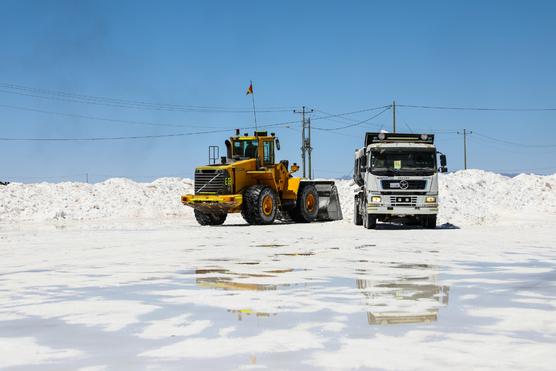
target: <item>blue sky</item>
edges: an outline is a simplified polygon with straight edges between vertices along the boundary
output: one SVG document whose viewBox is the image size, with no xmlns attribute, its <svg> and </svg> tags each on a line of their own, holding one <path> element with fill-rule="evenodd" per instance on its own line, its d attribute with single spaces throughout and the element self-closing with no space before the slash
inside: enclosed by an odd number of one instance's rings
<svg viewBox="0 0 556 371">
<path fill-rule="evenodd" d="M 554 19 L 556 3 L 549 1 L 403 1 L 389 2 L 367 1 L 198 2 L 172 1 L 5 1 L 0 2 L 0 138 L 76 138 L 156 135 L 252 126 L 251 100 L 245 93 L 250 80 L 254 81 L 259 123 L 282 123 L 300 119 L 290 109 L 304 105 L 315 109 L 313 125 L 323 128 L 334 128 L 356 122 L 345 119 L 317 119 L 325 113 L 342 113 L 391 104 L 446 106 L 521 108 L 556 108 L 556 23 Z M 165 175 L 191 176 L 195 166 L 206 163 L 208 145 L 223 145 L 227 132 L 175 138 L 85 142 L 1 142 L 0 180 L 38 181 L 83 180 L 86 172 L 94 182 L 116 174 L 142 180 Z M 463 167 L 462 138 L 454 132 L 466 128 L 475 132 L 469 138 L 468 167 L 512 172 L 531 171 L 543 174 L 556 172 L 556 111 L 520 112 L 433 110 L 400 107 L 398 111 L 398 131 L 437 132 L 438 149 L 446 153 L 451 171 Z M 314 166 L 317 177 L 338 177 L 350 173 L 354 149 L 362 145 L 365 131 L 391 128 L 391 115 L 389 111 L 367 123 L 331 132 L 313 130 Z M 24 95 L 5 84 L 103 97 L 166 104 L 239 108 L 247 112 L 187 112 L 111 106 Z M 300 160 L 299 122 L 275 129 L 282 143 L 281 159 Z M 378 112 L 369 111 L 344 117 L 350 120 L 365 120 Z M 82 116 L 101 117 L 112 121 L 87 119 Z M 119 121 L 148 122 L 149 126 Z"/>
</svg>

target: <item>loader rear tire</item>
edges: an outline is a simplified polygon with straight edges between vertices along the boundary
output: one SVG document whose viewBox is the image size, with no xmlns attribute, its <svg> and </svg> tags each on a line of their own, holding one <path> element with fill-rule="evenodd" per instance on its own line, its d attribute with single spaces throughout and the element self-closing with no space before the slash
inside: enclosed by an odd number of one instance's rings
<svg viewBox="0 0 556 371">
<path fill-rule="evenodd" d="M 306 185 L 299 191 L 295 208 L 292 209 L 290 213 L 291 218 L 296 222 L 301 223 L 308 223 L 316 220 L 318 214 L 319 206 L 319 199 L 318 192 L 315 186 L 311 184 Z"/>
<path fill-rule="evenodd" d="M 279 199 L 275 192 L 269 187 L 261 185 L 255 185 L 246 189 L 243 196 L 243 204 L 241 213 L 243 218 L 251 225 L 264 225 L 273 223 L 277 214 Z"/>
<path fill-rule="evenodd" d="M 209 214 L 196 210 L 194 210 L 194 212 L 195 218 L 200 225 L 222 225 L 225 221 L 227 217 L 227 214 Z"/>
</svg>

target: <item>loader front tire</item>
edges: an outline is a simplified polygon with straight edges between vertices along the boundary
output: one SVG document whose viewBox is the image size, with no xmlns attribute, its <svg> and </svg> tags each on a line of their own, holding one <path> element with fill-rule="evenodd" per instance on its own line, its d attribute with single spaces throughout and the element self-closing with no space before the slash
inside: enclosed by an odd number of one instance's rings
<svg viewBox="0 0 556 371">
<path fill-rule="evenodd" d="M 319 199 L 318 192 L 315 186 L 311 184 L 306 185 L 299 191 L 295 208 L 292 209 L 290 215 L 292 219 L 296 222 L 301 223 L 308 223 L 316 220 L 318 214 L 319 206 Z"/>
<path fill-rule="evenodd" d="M 251 225 L 261 225 L 272 224 L 276 218 L 278 207 L 278 197 L 274 191 L 269 187 L 261 185 L 255 185 L 246 189 L 243 196 L 243 202 L 241 214 L 244 219 Z"/>
<path fill-rule="evenodd" d="M 194 210 L 195 219 L 196 219 L 199 224 L 204 226 L 207 225 L 222 225 L 225 221 L 227 217 L 227 214 L 212 214 L 204 213 L 198 210 Z"/>
</svg>

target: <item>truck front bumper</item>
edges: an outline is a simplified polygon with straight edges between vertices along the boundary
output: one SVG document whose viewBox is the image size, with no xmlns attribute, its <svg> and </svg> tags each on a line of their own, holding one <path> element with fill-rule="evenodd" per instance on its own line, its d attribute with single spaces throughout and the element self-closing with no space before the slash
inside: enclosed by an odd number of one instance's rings
<svg viewBox="0 0 556 371">
<path fill-rule="evenodd" d="M 426 215 L 433 215 L 438 213 L 438 205 L 422 206 L 415 206 L 411 207 L 407 206 L 381 206 L 377 205 L 369 204 L 367 208 L 367 214 L 384 214 L 396 216 Z"/>
<path fill-rule="evenodd" d="M 428 215 L 433 215 L 438 213 L 438 194 L 418 195 L 409 194 L 409 193 L 407 194 L 387 195 L 373 194 L 369 195 L 368 198 L 367 210 L 368 214 L 379 214 L 397 216 Z M 426 202 L 430 199 L 431 202 Z"/>
<path fill-rule="evenodd" d="M 185 205 L 205 213 L 223 212 L 227 213 L 240 211 L 243 198 L 241 194 L 223 195 L 192 195 L 188 194 L 181 197 L 181 202 Z"/>
</svg>

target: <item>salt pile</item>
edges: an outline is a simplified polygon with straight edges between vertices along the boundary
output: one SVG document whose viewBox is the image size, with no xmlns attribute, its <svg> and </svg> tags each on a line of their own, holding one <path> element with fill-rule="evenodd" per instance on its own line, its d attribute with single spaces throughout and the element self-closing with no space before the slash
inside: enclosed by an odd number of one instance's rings
<svg viewBox="0 0 556 371">
<path fill-rule="evenodd" d="M 193 216 L 192 210 L 180 204 L 180 195 L 193 192 L 193 181 L 189 179 L 175 178 L 162 178 L 150 183 L 138 183 L 128 179 L 116 178 L 95 184 L 75 183 L 76 182 L 25 184 L 15 183 L 0 187 L 0 222 L 43 221 L 53 220 L 134 219 L 150 219 L 179 218 L 191 220 Z M 524 214 L 537 215 L 556 214 L 556 175 L 544 176 L 522 174 L 512 178 L 489 172 L 478 170 L 467 170 L 453 173 L 440 175 L 440 200 L 439 223 L 452 223 L 459 226 L 468 225 L 493 224 L 509 220 L 514 216 Z M 353 215 L 353 193 L 356 188 L 350 180 L 338 180 L 337 182 L 345 223 L 351 223 Z"/>
<path fill-rule="evenodd" d="M 73 182 L 28 184 L 12 183 L 4 187 L 0 187 L 0 221 L 4 222 L 27 221 L 40 221 L 56 219 L 81 220 L 100 219 L 161 218 L 175 217 L 192 218 L 193 214 L 191 209 L 183 206 L 180 202 L 180 195 L 193 192 L 193 181 L 189 179 L 175 178 L 161 178 L 151 183 L 139 183 L 123 178 L 113 178 L 100 183 L 92 184 Z"/>
</svg>

